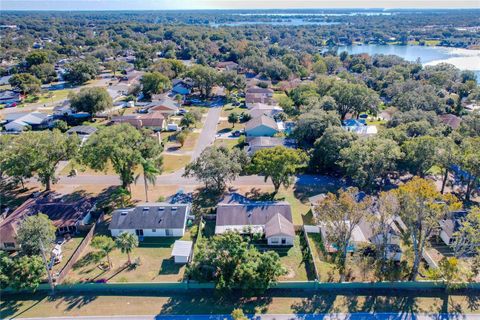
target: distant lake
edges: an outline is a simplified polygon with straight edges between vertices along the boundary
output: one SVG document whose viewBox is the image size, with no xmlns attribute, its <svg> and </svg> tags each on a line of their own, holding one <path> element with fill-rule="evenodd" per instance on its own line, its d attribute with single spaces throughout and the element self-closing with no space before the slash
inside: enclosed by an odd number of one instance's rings
<svg viewBox="0 0 480 320">
<path fill-rule="evenodd" d="M 228 22 L 218 23 L 210 23 L 210 26 L 214 27 L 227 26 L 233 26 L 254 25 L 268 25 L 287 26 L 291 26 L 314 25 L 332 25 L 339 24 L 339 22 L 330 22 L 313 20 L 309 20 L 301 18 L 290 18 L 286 19 L 277 19 L 261 21 L 262 20 L 252 20 Z"/>
<path fill-rule="evenodd" d="M 343 46 L 339 47 L 338 52 L 346 51 L 350 54 L 357 54 L 366 53 L 370 55 L 380 54 L 389 55 L 396 55 L 408 61 L 416 61 L 418 58 L 423 65 L 435 65 L 444 62 L 451 64 L 462 70 L 470 70 L 475 72 L 477 76 L 477 82 L 480 82 L 480 50 L 470 50 L 457 48 L 437 47 L 433 47 L 413 45 L 400 46 L 398 45 L 384 45 L 368 44 L 366 45 L 361 45 Z"/>
</svg>

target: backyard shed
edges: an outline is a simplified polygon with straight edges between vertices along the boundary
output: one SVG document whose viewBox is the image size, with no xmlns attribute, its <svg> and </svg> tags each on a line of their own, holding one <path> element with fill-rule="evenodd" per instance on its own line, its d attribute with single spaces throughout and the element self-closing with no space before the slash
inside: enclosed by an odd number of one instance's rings
<svg viewBox="0 0 480 320">
<path fill-rule="evenodd" d="M 192 241 L 176 240 L 173 247 L 172 251 L 172 255 L 174 258 L 175 263 L 187 263 L 191 254 L 192 250 L 192 246 L 193 242 Z"/>
</svg>

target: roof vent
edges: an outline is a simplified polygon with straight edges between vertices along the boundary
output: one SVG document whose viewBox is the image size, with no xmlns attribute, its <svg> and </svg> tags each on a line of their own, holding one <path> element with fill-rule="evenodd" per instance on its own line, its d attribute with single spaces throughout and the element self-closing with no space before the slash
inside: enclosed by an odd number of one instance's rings
<svg viewBox="0 0 480 320">
<path fill-rule="evenodd" d="M 171 211 L 176 211 L 177 209 L 177 207 L 173 207 L 172 206 Z"/>
<path fill-rule="evenodd" d="M 128 212 L 126 211 L 121 211 L 121 216 L 126 216 Z"/>
<path fill-rule="evenodd" d="M 143 210 L 143 212 L 148 212 L 149 210 L 149 208 L 148 207 L 144 207 Z"/>
<path fill-rule="evenodd" d="M 162 211 L 162 213 L 165 209 L 165 207 L 160 207 L 159 206 L 158 211 Z"/>
</svg>

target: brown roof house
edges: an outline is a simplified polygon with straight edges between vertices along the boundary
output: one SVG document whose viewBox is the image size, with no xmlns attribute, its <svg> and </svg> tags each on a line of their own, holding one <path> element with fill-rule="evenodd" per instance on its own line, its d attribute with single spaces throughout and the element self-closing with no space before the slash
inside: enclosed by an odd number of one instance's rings
<svg viewBox="0 0 480 320">
<path fill-rule="evenodd" d="M 75 233 L 79 227 L 90 223 L 92 213 L 95 209 L 95 199 L 82 197 L 74 199 L 70 199 L 63 197 L 58 197 L 50 193 L 34 199 L 29 199 L 4 219 L 0 221 L 0 249 L 9 250 L 18 250 L 19 246 L 16 240 L 17 235 L 17 231 L 21 223 L 26 217 L 42 213 L 47 215 L 57 229 L 57 234 Z"/>
<path fill-rule="evenodd" d="M 239 66 L 238 64 L 232 61 L 224 61 L 222 62 L 218 62 L 216 66 L 217 68 L 217 69 L 221 70 L 230 71 L 234 70 L 234 71 L 238 70 Z"/>
<path fill-rule="evenodd" d="M 442 115 L 439 115 L 439 117 L 440 121 L 454 130 L 458 129 L 461 123 L 462 119 L 459 117 L 452 114 L 446 114 Z"/>
<path fill-rule="evenodd" d="M 146 110 L 147 109 L 149 113 L 156 112 L 160 112 L 166 117 L 177 114 L 179 109 L 179 107 L 177 103 L 173 100 L 169 98 L 164 98 L 162 99 L 153 101 L 146 106 Z"/>
<path fill-rule="evenodd" d="M 250 109 L 251 108 L 256 104 L 268 104 L 266 105 L 274 104 L 275 102 L 273 98 L 273 93 L 274 93 L 272 89 L 256 87 L 251 87 L 247 89 L 245 97 L 245 103 L 246 107 Z"/>
<path fill-rule="evenodd" d="M 235 231 L 243 234 L 250 233 L 259 233 L 264 234 L 268 244 L 273 246 L 282 245 L 293 245 L 295 234 L 290 204 L 284 201 L 277 202 L 273 201 L 251 201 L 240 195 L 236 194 L 229 195 L 217 205 L 215 234 L 221 234 L 230 231 Z"/>
<path fill-rule="evenodd" d="M 166 123 L 164 115 L 159 111 L 155 111 L 150 113 L 144 114 L 135 114 L 113 117 L 111 122 L 118 123 L 128 123 L 135 127 L 139 129 L 142 128 L 146 128 L 151 129 L 155 131 L 161 131 L 166 129 Z"/>
</svg>

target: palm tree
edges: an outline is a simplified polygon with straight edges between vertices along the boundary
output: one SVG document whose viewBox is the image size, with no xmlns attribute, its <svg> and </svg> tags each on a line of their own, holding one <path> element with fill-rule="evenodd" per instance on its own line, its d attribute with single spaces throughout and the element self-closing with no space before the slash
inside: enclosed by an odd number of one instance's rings
<svg viewBox="0 0 480 320">
<path fill-rule="evenodd" d="M 143 160 L 141 164 L 142 168 L 144 181 L 145 191 L 146 202 L 149 202 L 148 197 L 148 185 L 149 183 L 153 185 L 155 185 L 157 175 L 160 174 L 160 171 L 151 160 Z M 140 175 L 138 175 L 135 180 L 135 182 L 136 182 Z"/>
<path fill-rule="evenodd" d="M 131 262 L 130 254 L 134 248 L 138 246 L 138 240 L 137 236 L 131 233 L 125 232 L 123 232 L 116 238 L 115 243 L 116 246 L 122 253 L 126 253 L 128 257 L 128 263 L 130 266 Z"/>
<path fill-rule="evenodd" d="M 112 265 L 110 259 L 109 254 L 115 247 L 115 242 L 110 237 L 106 236 L 96 236 L 92 239 L 91 246 L 94 248 L 99 250 L 106 255 L 108 263 L 108 268 L 110 269 Z"/>
</svg>

